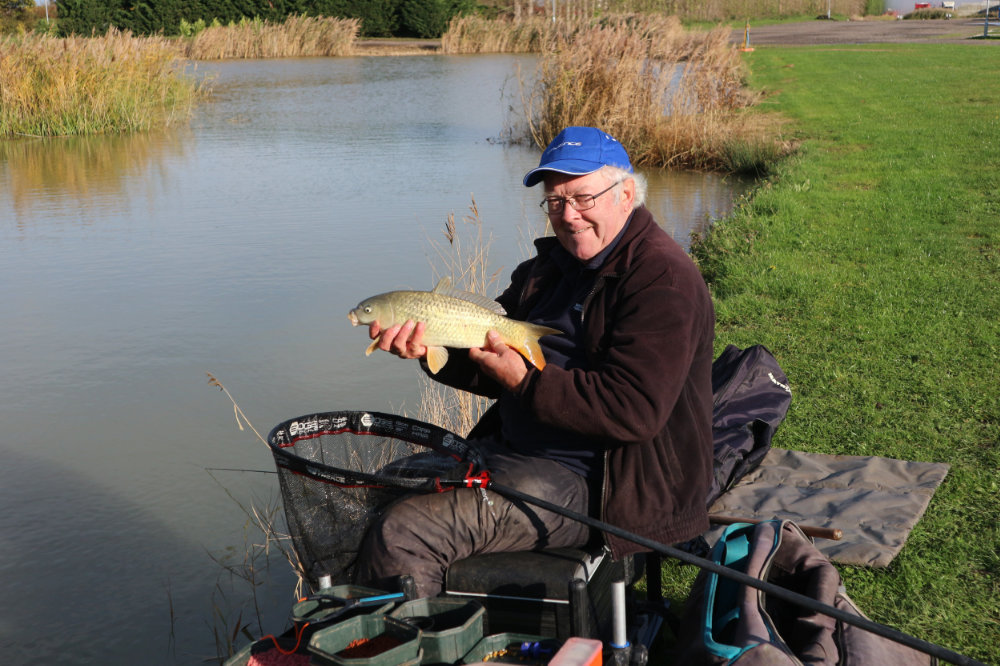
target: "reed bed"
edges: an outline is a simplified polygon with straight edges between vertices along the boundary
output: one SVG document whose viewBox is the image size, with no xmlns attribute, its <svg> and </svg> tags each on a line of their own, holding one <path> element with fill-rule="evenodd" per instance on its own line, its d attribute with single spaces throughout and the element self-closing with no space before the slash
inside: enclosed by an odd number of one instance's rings
<svg viewBox="0 0 1000 666">
<path fill-rule="evenodd" d="M 527 137 L 542 148 L 565 126 L 588 125 L 602 127 L 621 141 L 637 166 L 711 169 L 732 172 L 763 172 L 787 147 L 775 139 L 775 122 L 763 115 L 746 113 L 757 98 L 744 87 L 745 69 L 739 52 L 729 41 L 730 29 L 723 26 L 705 32 L 686 31 L 676 17 L 650 16 L 610 19 L 577 31 L 571 39 L 558 38 L 555 44 L 543 52 L 536 77 L 529 83 L 521 76 L 521 93 Z"/>
<path fill-rule="evenodd" d="M 475 15 L 453 17 L 448 28 L 441 39 L 441 52 L 445 54 L 494 53 L 539 53 L 545 48 L 554 46 L 559 35 L 563 35 L 565 39 L 571 38 L 574 33 L 582 27 L 589 25 L 589 21 L 577 20 L 554 22 L 544 17 L 535 17 L 519 20 L 502 18 L 490 19 Z"/>
<path fill-rule="evenodd" d="M 27 136 L 61 136 L 146 130 L 167 126 L 189 117 L 193 104 L 203 89 L 200 84 L 184 74 L 176 44 L 162 37 L 136 37 L 129 33 L 112 29 L 104 36 L 58 38 L 42 34 L 29 34 L 0 40 L 0 137 Z"/>
<path fill-rule="evenodd" d="M 319 56 L 344 56 L 354 53 L 354 44 L 360 30 L 360 20 L 323 17 L 298 16 L 292 15 L 281 23 L 258 20 L 247 20 L 228 25 L 213 25 L 199 32 L 186 44 L 185 55 L 189 58 L 199 60 L 213 60 L 243 58 L 269 58 Z"/>
</svg>

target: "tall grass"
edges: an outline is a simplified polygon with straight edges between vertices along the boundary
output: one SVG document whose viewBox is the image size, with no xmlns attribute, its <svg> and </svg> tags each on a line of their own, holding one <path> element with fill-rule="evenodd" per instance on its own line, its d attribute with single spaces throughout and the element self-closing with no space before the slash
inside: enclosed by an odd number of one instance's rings
<svg viewBox="0 0 1000 666">
<path fill-rule="evenodd" d="M 184 75 L 176 46 L 162 37 L 140 38 L 112 29 L 106 35 L 87 38 L 75 37 L 63 38 L 34 34 L 0 40 L 0 137 L 28 136 L 54 136 L 146 130 L 166 126 L 188 118 L 194 102 L 201 91 L 200 84 Z"/>
<path fill-rule="evenodd" d="M 651 15 L 610 18 L 578 30 L 569 38 L 558 34 L 543 52 L 537 75 L 530 83 L 521 77 L 524 124 L 531 140 L 542 148 L 564 127 L 571 125 L 596 125 L 620 139 L 636 165 L 720 170 L 732 172 L 761 171 L 786 151 L 786 146 L 775 138 L 778 124 L 769 116 L 744 113 L 757 99 L 744 88 L 745 69 L 739 52 L 730 42 L 730 28 L 721 26 L 709 31 L 686 31 L 676 17 Z M 511 127 L 510 134 L 515 137 L 522 133 Z"/>
<path fill-rule="evenodd" d="M 447 30 L 441 39 L 441 53 L 448 54 L 488 53 L 536 53 L 542 51 L 545 45 L 554 45 L 557 35 L 563 35 L 568 38 L 588 22 L 578 21 L 568 21 L 554 22 L 543 17 L 532 17 L 521 20 L 515 20 L 502 18 L 488 19 L 477 15 L 455 16 L 451 21 Z"/>
<path fill-rule="evenodd" d="M 283 23 L 274 23 L 257 19 L 226 25 L 214 25 L 197 32 L 186 45 L 185 54 L 189 59 L 210 60 L 241 58 L 269 58 L 315 56 L 340 56 L 352 54 L 360 26 L 360 20 L 323 17 L 294 16 L 289 16 Z"/>
</svg>

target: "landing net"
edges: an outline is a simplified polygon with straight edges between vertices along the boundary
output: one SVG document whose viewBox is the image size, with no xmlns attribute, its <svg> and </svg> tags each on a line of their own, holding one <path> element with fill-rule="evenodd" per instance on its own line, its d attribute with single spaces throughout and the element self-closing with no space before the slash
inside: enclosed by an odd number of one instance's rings
<svg viewBox="0 0 1000 666">
<path fill-rule="evenodd" d="M 484 477 L 482 457 L 476 448 L 455 434 L 433 425 L 399 416 L 375 412 L 341 411 L 300 416 L 277 425 L 269 434 L 268 440 L 277 468 L 286 518 L 294 547 L 309 580 L 314 584 L 320 576 L 330 575 L 335 583 L 349 583 L 360 544 L 368 527 L 391 501 L 411 492 L 431 492 L 481 483 Z"/>
</svg>

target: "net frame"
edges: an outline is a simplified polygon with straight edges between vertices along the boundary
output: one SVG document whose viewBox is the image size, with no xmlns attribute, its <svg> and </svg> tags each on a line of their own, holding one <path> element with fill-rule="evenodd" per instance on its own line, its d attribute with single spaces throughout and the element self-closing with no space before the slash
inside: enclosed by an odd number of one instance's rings
<svg viewBox="0 0 1000 666">
<path fill-rule="evenodd" d="M 398 415 L 369 411 L 337 411 L 308 414 L 281 422 L 270 431 L 267 441 L 277 468 L 286 522 L 291 541 L 305 576 L 315 589 L 320 578 L 329 575 L 337 583 L 350 583 L 365 533 L 391 502 L 415 492 L 441 492 L 459 487 L 484 487 L 490 482 L 482 454 L 476 445 L 443 428 Z"/>
<path fill-rule="evenodd" d="M 371 411 L 335 411 L 305 415 L 284 421 L 272 429 L 267 440 L 277 466 L 314 479 L 343 487 L 385 487 L 416 490 L 445 490 L 453 487 L 481 485 L 484 473 L 484 459 L 478 448 L 454 433 L 438 426 L 397 415 Z M 375 472 L 352 469 L 322 460 L 308 460 L 292 450 L 299 442 L 346 434 L 360 436 L 371 436 L 404 442 L 414 447 L 414 453 L 423 448 L 454 458 L 457 472 L 463 462 L 468 465 L 461 477 L 451 473 L 447 479 L 439 475 L 419 476 L 382 471 Z"/>
</svg>

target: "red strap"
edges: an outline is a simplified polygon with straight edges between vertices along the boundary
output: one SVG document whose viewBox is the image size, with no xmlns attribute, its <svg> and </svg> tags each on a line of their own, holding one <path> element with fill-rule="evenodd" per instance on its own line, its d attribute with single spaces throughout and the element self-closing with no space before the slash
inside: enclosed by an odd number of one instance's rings
<svg viewBox="0 0 1000 666">
<path fill-rule="evenodd" d="M 472 474 L 473 466 L 471 463 L 464 479 L 465 487 L 474 487 L 485 488 L 490 482 L 490 474 L 488 470 L 484 470 L 477 474 Z"/>
<path fill-rule="evenodd" d="M 491 480 L 489 470 L 484 470 L 477 474 L 473 474 L 474 464 L 470 463 L 468 470 L 462 480 L 462 486 L 470 488 L 477 487 L 482 488 L 486 488 Z M 444 492 L 452 489 L 456 486 L 450 485 L 446 486 L 442 485 L 440 477 L 436 477 L 434 481 L 434 487 L 436 492 Z"/>
</svg>

